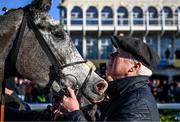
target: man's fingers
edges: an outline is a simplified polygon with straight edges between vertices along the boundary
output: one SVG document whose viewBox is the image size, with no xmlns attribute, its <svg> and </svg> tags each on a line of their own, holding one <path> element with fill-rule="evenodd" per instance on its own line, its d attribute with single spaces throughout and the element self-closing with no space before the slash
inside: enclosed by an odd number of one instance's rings
<svg viewBox="0 0 180 122">
<path fill-rule="evenodd" d="M 76 98 L 76 96 L 74 90 L 69 87 L 68 86 L 68 90 L 71 98 Z"/>
<path fill-rule="evenodd" d="M 59 118 L 59 117 L 63 117 L 64 115 L 64 113 L 60 112 L 62 111 L 56 110 L 54 112 L 55 116 L 54 117 L 55 120 Z"/>
<path fill-rule="evenodd" d="M 109 81 L 113 81 L 113 80 L 112 76 L 108 75 L 110 76 L 106 76 L 106 80 Z"/>
</svg>

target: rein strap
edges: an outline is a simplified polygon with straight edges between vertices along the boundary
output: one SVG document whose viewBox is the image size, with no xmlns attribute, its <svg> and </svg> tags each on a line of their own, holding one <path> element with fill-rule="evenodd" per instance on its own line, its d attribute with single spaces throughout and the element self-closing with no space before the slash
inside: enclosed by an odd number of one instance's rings
<svg viewBox="0 0 180 122">
<path fill-rule="evenodd" d="M 55 56 L 52 52 L 48 45 L 47 44 L 45 40 L 40 32 L 32 19 L 32 18 L 29 14 L 28 19 L 28 24 L 32 29 L 36 37 L 44 52 L 45 52 L 49 59 L 52 64 L 52 65 L 56 65 L 61 66 Z"/>
</svg>

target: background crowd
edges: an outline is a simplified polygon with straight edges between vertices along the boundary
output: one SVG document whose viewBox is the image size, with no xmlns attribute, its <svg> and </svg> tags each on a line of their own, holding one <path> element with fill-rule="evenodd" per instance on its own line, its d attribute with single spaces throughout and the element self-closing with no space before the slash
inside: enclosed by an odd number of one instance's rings
<svg viewBox="0 0 180 122">
<path fill-rule="evenodd" d="M 155 97 L 157 102 L 164 103 L 180 102 L 180 81 L 174 81 L 168 82 L 167 80 L 153 79 L 152 81 L 151 79 L 149 84 L 151 88 L 152 92 Z"/>
<path fill-rule="evenodd" d="M 18 97 L 26 102 L 31 103 L 47 103 L 51 102 L 51 98 L 49 94 L 45 94 L 44 88 L 43 88 L 36 84 L 32 81 L 25 79 L 19 79 L 19 82 L 17 83 L 16 79 L 11 78 L 7 80 L 6 85 L 8 89 L 14 90 Z M 151 88 L 151 90 L 156 99 L 157 102 L 160 103 L 176 103 L 180 102 L 180 81 L 173 81 L 173 80 L 169 82 L 167 80 L 163 79 L 156 79 L 158 78 L 149 80 L 149 85 Z M 102 68 L 97 70 L 97 73 L 103 77 L 106 76 L 104 75 L 105 71 L 102 71 L 106 68 L 104 64 Z M 13 80 L 14 84 L 12 83 Z M 10 81 L 11 79 L 12 81 Z"/>
</svg>

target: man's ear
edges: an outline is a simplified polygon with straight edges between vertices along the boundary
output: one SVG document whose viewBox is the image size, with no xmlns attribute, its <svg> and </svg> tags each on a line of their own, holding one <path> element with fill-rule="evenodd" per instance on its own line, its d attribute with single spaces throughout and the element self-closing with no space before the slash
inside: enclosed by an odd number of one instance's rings
<svg viewBox="0 0 180 122">
<path fill-rule="evenodd" d="M 142 65 L 142 64 L 138 62 L 138 64 L 137 62 L 134 66 L 135 69 L 139 71 Z"/>
<path fill-rule="evenodd" d="M 130 72 L 136 72 L 140 70 L 142 64 L 138 62 L 139 63 L 134 63 L 136 64 L 132 67 L 131 68 L 129 71 Z"/>
</svg>

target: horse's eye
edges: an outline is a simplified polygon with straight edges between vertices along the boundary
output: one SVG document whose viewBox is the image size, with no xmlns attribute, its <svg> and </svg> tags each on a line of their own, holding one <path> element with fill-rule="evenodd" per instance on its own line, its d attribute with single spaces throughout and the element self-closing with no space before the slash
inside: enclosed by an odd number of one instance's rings
<svg viewBox="0 0 180 122">
<path fill-rule="evenodd" d="M 53 33 L 53 34 L 55 37 L 62 38 L 62 33 L 56 32 Z"/>
<path fill-rule="evenodd" d="M 56 38 L 58 38 L 58 40 L 64 40 L 65 38 L 64 33 L 61 31 L 52 31 L 52 35 Z"/>
</svg>

